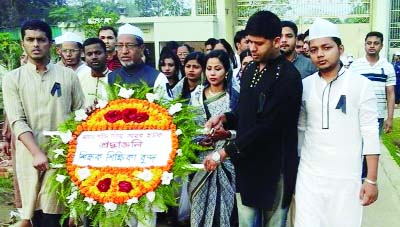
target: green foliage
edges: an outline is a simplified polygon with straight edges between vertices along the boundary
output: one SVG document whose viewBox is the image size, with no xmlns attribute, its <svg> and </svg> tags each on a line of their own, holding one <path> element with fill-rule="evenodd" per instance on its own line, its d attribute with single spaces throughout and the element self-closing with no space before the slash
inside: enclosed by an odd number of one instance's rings
<svg viewBox="0 0 400 227">
<path fill-rule="evenodd" d="M 10 202 L 10 198 L 14 197 L 13 196 L 13 182 L 11 177 L 0 177 L 0 204 L 5 204 Z"/>
<path fill-rule="evenodd" d="M 7 0 L 2 0 L 0 3 L 0 7 L 2 10 L 0 14 L 0 27 L 13 28 L 20 26 L 21 22 L 31 19 L 37 18 L 38 19 L 42 19 L 51 23 L 51 21 L 48 21 L 48 12 L 52 7 L 57 6 L 66 5 L 66 0 Z"/>
<path fill-rule="evenodd" d="M 11 70 L 17 68 L 19 65 L 19 59 L 22 53 L 23 52 L 19 42 L 12 39 L 11 35 L 7 33 L 0 33 L 0 64 L 4 66 L 7 70 Z"/>
<path fill-rule="evenodd" d="M 190 16 L 191 12 L 191 6 L 187 4 L 187 1 L 183 0 L 122 0 L 118 2 L 123 6 L 123 7 L 127 9 L 126 11 L 129 16 L 140 17 L 145 17 L 166 16 Z"/>
<path fill-rule="evenodd" d="M 94 2 L 90 0 L 86 0 L 78 2 L 80 4 L 55 7 L 49 11 L 49 18 L 55 23 L 62 22 L 66 23 L 67 27 L 74 28 L 80 31 L 83 31 L 86 38 L 93 37 L 97 37 L 97 33 L 98 29 L 105 25 L 110 26 L 115 26 L 119 18 L 117 11 L 117 5 L 111 2 Z"/>
<path fill-rule="evenodd" d="M 389 152 L 397 164 L 400 166 L 400 118 L 395 118 L 393 121 L 393 130 L 391 133 L 382 135 L 382 142 L 386 147 L 389 151 Z"/>
</svg>

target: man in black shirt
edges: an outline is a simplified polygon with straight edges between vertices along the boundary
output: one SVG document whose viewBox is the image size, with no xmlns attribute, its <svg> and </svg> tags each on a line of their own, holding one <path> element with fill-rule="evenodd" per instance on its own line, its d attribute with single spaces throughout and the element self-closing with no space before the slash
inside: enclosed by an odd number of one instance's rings
<svg viewBox="0 0 400 227">
<path fill-rule="evenodd" d="M 298 163 L 297 144 L 297 125 L 302 93 L 302 84 L 300 75 L 293 65 L 280 54 L 281 21 L 276 15 L 268 11 L 260 11 L 251 16 L 246 26 L 250 48 L 254 61 L 249 64 L 243 73 L 239 102 L 239 106 L 235 112 L 226 113 L 211 119 L 206 124 L 206 128 L 213 128 L 217 130 L 236 129 L 237 133 L 236 139 L 228 142 L 224 148 L 206 157 L 204 163 L 206 171 L 213 171 L 220 162 L 226 158 L 231 158 L 235 165 L 237 189 L 238 209 L 240 226 L 285 226 L 288 209 L 295 184 Z"/>
</svg>

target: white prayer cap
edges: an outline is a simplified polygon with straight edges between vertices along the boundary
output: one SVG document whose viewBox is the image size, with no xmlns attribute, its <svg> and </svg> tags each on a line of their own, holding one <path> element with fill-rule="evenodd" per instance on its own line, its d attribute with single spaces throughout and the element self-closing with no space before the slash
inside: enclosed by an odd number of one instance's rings
<svg viewBox="0 0 400 227">
<path fill-rule="evenodd" d="M 60 36 L 58 36 L 54 38 L 54 43 L 57 45 L 62 44 L 62 35 Z"/>
<path fill-rule="evenodd" d="M 118 35 L 125 34 L 135 35 L 136 36 L 142 39 L 143 39 L 143 33 L 141 29 L 135 26 L 131 25 L 127 23 L 127 24 L 121 26 L 118 31 Z"/>
<path fill-rule="evenodd" d="M 400 51 L 396 51 L 395 54 L 395 55 L 400 56 Z"/>
<path fill-rule="evenodd" d="M 325 19 L 317 18 L 311 26 L 309 30 L 309 40 L 320 38 L 331 37 L 335 37 L 340 38 L 339 31 L 337 25 L 334 24 Z"/>
<path fill-rule="evenodd" d="M 67 42 L 76 42 L 82 44 L 83 42 L 82 38 L 74 33 L 71 32 L 67 32 L 63 34 L 61 40 L 62 43 Z"/>
</svg>

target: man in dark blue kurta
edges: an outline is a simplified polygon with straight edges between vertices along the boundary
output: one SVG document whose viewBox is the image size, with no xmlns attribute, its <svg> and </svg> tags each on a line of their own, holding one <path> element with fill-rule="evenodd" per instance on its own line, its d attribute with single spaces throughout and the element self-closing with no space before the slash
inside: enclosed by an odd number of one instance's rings
<svg viewBox="0 0 400 227">
<path fill-rule="evenodd" d="M 122 83 L 133 84 L 137 84 L 141 81 L 146 82 L 149 87 L 159 87 L 163 88 L 168 81 L 165 75 L 161 73 L 155 69 L 147 65 L 142 61 L 143 51 L 145 47 L 143 39 L 143 32 L 138 28 L 129 24 L 125 24 L 119 28 L 117 42 L 116 47 L 119 59 L 122 65 L 122 67 L 115 70 L 109 74 L 108 81 L 111 84 L 115 82 L 117 75 L 121 77 Z"/>
</svg>

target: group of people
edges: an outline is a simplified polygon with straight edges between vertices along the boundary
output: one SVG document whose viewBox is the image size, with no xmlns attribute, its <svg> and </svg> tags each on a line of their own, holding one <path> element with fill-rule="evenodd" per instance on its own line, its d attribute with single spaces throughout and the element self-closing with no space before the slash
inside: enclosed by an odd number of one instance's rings
<svg viewBox="0 0 400 227">
<path fill-rule="evenodd" d="M 64 209 L 57 199 L 57 194 L 49 191 L 46 182 L 54 172 L 50 167 L 47 151 L 41 147 L 49 140 L 41 133 L 46 130 L 56 130 L 58 125 L 66 119 L 72 111 L 92 106 L 100 99 L 107 99 L 104 83 L 112 84 L 118 81 L 129 84 L 145 83 L 168 99 L 183 98 L 197 110 L 196 122 L 210 131 L 192 141 L 209 148 L 207 152 L 199 153 L 199 159 L 204 165 L 204 170 L 194 173 L 183 185 L 180 204 L 189 203 L 188 217 L 190 225 L 195 227 L 230 226 L 257 226 L 284 227 L 288 224 L 298 227 L 361 227 L 362 208 L 376 201 L 378 195 L 377 180 L 377 169 L 380 150 L 379 135 L 381 131 L 390 132 L 392 128 L 395 77 L 393 66 L 379 55 L 383 41 L 383 35 L 377 31 L 366 34 L 365 43 L 366 55 L 347 68 L 339 61 L 344 49 L 337 26 L 323 19 L 317 19 L 306 33 L 303 47 L 299 42 L 297 25 L 290 21 L 282 21 L 271 11 L 259 11 L 250 17 L 244 30 L 237 32 L 234 39 L 236 53 L 226 40 L 211 38 L 205 42 L 205 52 L 194 51 L 189 45 L 171 41 L 161 50 L 157 70 L 144 62 L 145 47 L 143 32 L 136 26 L 125 24 L 117 29 L 106 26 L 99 29 L 98 36 L 83 40 L 72 32 L 55 38 L 56 51 L 61 59 L 58 63 L 51 63 L 50 50 L 53 38 L 49 25 L 39 20 L 26 21 L 21 28 L 22 44 L 28 60 L 23 65 L 3 76 L 2 86 L 9 129 L 2 130 L 14 144 L 17 182 L 16 191 L 20 192 L 20 206 L 21 220 L 16 226 L 57 227 Z M 157 220 L 153 218 L 145 223 L 135 222 L 136 226 L 156 226 Z M 85 220 L 88 227 L 91 220 Z M 127 226 L 134 226 L 130 221 Z"/>
</svg>

